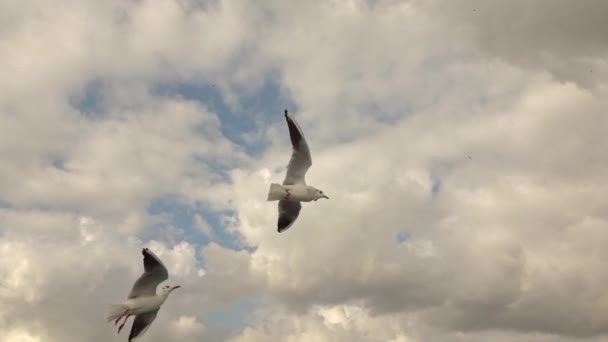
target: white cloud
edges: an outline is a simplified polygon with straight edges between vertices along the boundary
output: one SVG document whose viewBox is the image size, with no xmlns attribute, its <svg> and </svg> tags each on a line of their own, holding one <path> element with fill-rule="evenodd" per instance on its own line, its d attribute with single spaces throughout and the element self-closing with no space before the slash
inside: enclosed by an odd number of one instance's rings
<svg viewBox="0 0 608 342">
<path fill-rule="evenodd" d="M 440 112 L 410 119 L 371 138 L 345 146 L 334 146 L 313 150 L 314 163 L 309 182 L 316 185 L 322 184 L 328 193 L 337 192 L 330 201 L 305 205 L 296 227 L 288 234 L 278 235 L 269 228 L 275 226 L 276 214 L 274 205 L 263 206 L 263 198 L 254 199 L 265 184 L 239 194 L 243 234 L 258 248 L 254 255 L 256 269 L 267 277 L 269 289 L 280 302 L 301 311 L 312 305 L 362 301 L 373 314 L 403 312 L 416 317 L 426 324 L 451 331 L 469 331 L 463 341 L 486 329 L 515 330 L 524 335 L 535 331 L 566 336 L 593 336 L 605 333 L 605 304 L 599 298 L 605 274 L 595 260 L 604 260 L 593 242 L 604 238 L 596 235 L 606 224 L 603 177 L 598 171 L 606 168 L 596 149 L 605 148 L 608 142 L 597 128 L 605 126 L 599 99 L 572 86 L 537 80 L 511 107 L 489 115 L 476 114 L 451 118 Z M 427 241 L 434 247 L 432 256 L 397 247 L 396 234 L 404 228 L 417 240 Z M 423 172 L 402 170 L 423 170 L 442 173 L 443 186 L 436 200 L 432 200 L 428 178 Z M 240 171 L 234 177 L 236 189 L 246 189 L 244 184 L 264 183 L 256 171 L 246 176 Z M 589 119 L 574 117 L 581 109 Z M 418 146 L 411 154 L 403 152 L 409 146 Z M 260 164 L 274 163 L 263 159 Z"/>
<path fill-rule="evenodd" d="M 39 342 L 43 340 L 38 336 L 35 336 L 25 332 L 15 329 L 16 330 L 12 330 L 8 333 L 2 337 L 4 341 L 25 342 Z"/>
<path fill-rule="evenodd" d="M 7 2 L 0 11 L 0 59 L 4 71 L 0 81 L 0 201 L 0 341 L 124 341 L 102 318 L 107 304 L 122 300 L 141 270 L 140 247 L 150 245 L 170 268 L 171 283 L 183 285 L 164 306 L 145 340 L 165 341 L 178 336 L 181 340 L 288 341 L 600 341 L 607 333 L 604 260 L 607 221 L 606 180 L 606 104 L 605 22 L 600 2 L 486 2 L 354 1 L 270 2 L 255 4 L 245 1 L 63 1 L 59 3 Z M 156 85 L 177 82 L 213 82 L 231 107 L 247 111 L 239 102 L 240 96 L 254 94 L 270 77 L 296 106 L 293 110 L 310 142 L 314 164 L 306 179 L 329 194 L 331 200 L 306 204 L 295 226 L 283 235 L 276 232 L 276 204 L 264 201 L 269 182 L 281 181 L 289 153 L 287 132 L 278 107 L 274 125 L 243 133 L 245 141 L 269 144 L 265 152 L 253 158 L 224 136 L 218 114 L 195 102 L 154 92 Z M 195 241 L 185 241 L 164 217 L 151 215 L 146 209 L 158 198 L 235 212 L 221 224 L 256 251 L 232 251 L 215 241 L 203 247 Z M 206 321 L 208 314 L 252 296 L 261 297 L 242 332 L 229 332 Z M 96 81 L 99 106 L 91 113 L 81 113 L 75 104 Z M 209 219 L 196 213 L 194 222 L 205 238 L 220 239 Z M 229 181 L 216 172 L 218 166 L 229 171 Z"/>
<path fill-rule="evenodd" d="M 188 316 L 180 316 L 176 321 L 172 322 L 173 338 L 179 338 L 179 340 L 184 340 L 189 338 L 193 340 L 199 340 L 204 329 L 204 325 L 197 321 L 196 317 Z"/>
<path fill-rule="evenodd" d="M 598 227 L 605 225 L 603 190 L 605 164 L 600 152 L 608 143 L 600 128 L 606 126 L 602 88 L 589 92 L 572 85 L 556 83 L 539 68 L 524 69 L 507 59 L 497 63 L 474 50 L 474 41 L 448 41 L 461 33 L 437 31 L 431 13 L 404 6 L 401 13 L 392 6 L 390 13 L 359 7 L 340 13 L 303 8 L 315 13 L 315 21 L 287 17 L 280 33 L 286 43 L 272 45 L 294 58 L 283 57 L 285 81 L 303 110 L 297 113 L 311 146 L 314 164 L 306 180 L 331 195 L 330 201 L 305 205 L 297 224 L 289 234 L 278 235 L 271 228 L 276 225 L 276 205 L 265 203 L 259 195 L 267 189 L 267 176 L 258 170 L 271 170 L 270 179 L 280 180 L 289 149 L 279 146 L 249 169 L 233 172 L 241 230 L 247 242 L 258 247 L 253 256 L 254 269 L 268 278 L 268 288 L 278 302 L 299 313 L 315 305 L 361 302 L 372 314 L 401 313 L 433 328 L 417 334 L 423 340 L 453 336 L 451 331 L 463 331 L 462 340 L 474 339 L 483 330 L 513 331 L 519 337 L 533 339 L 534 331 L 565 336 L 591 336 L 605 334 L 604 304 L 587 300 L 598 296 L 593 284 L 603 284 L 603 275 L 592 261 L 603 259 L 588 250 L 572 251 L 574 235 L 589 249 L 588 239 L 573 224 L 590 216 Z M 313 328 L 291 331 L 271 328 L 280 323 L 263 319 L 259 329 L 246 330 L 241 337 L 253 340 L 302 339 L 337 340 L 330 332 L 317 332 Z M 365 97 L 372 91 L 384 96 L 398 92 L 414 111 L 398 110 L 390 125 L 376 119 L 373 113 L 356 101 L 374 103 Z M 395 236 L 404 228 L 418 241 L 427 241 L 433 248 L 432 258 L 411 249 L 399 249 Z M 381 84 L 374 84 L 374 76 L 394 60 L 402 68 L 383 75 Z M 435 176 L 443 182 L 437 199 L 433 200 L 430 191 Z M 287 132 L 278 128 L 276 143 L 288 144 Z M 401 101 L 383 97 L 377 102 L 393 106 Z M 584 281 L 586 295 L 568 282 Z M 370 91 L 360 93 L 352 88 L 355 83 Z M 313 319 L 310 315 L 292 318 L 296 327 L 300 319 Z M 335 144 L 355 134 L 355 141 Z M 349 114 L 361 125 L 351 127 Z M 440 55 L 433 68 L 423 68 Z M 349 105 L 359 109 L 360 113 L 349 112 Z M 382 124 L 364 127 L 371 120 Z M 402 324 L 403 333 L 407 336 L 408 327 Z M 424 47 L 418 40 L 427 38 Z"/>
</svg>

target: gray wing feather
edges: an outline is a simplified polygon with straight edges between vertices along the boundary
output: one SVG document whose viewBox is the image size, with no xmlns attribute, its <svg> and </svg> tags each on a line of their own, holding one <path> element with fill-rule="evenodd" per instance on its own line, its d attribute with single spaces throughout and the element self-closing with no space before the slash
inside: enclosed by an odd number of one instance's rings
<svg viewBox="0 0 608 342">
<path fill-rule="evenodd" d="M 156 310 L 137 315 L 132 325 L 128 340 L 130 342 L 135 339 L 141 336 L 147 331 L 151 324 L 155 319 L 159 310 L 160 309 L 156 309 Z"/>
<path fill-rule="evenodd" d="M 279 233 L 284 231 L 291 227 L 299 215 L 301 208 L 301 202 L 297 201 L 288 200 L 290 201 L 280 200 L 278 204 L 279 215 L 278 222 L 278 231 Z"/>
<path fill-rule="evenodd" d="M 293 117 L 285 109 L 285 117 L 288 125 L 292 147 L 292 155 L 287 168 L 286 176 L 282 185 L 305 184 L 305 175 L 312 163 L 310 151 L 301 129 Z"/>
<path fill-rule="evenodd" d="M 165 266 L 155 254 L 147 248 L 141 249 L 144 257 L 144 272 L 135 283 L 132 288 L 128 298 L 134 298 L 142 296 L 151 296 L 156 295 L 156 289 L 159 284 L 167 279 L 168 279 L 168 272 Z"/>
</svg>

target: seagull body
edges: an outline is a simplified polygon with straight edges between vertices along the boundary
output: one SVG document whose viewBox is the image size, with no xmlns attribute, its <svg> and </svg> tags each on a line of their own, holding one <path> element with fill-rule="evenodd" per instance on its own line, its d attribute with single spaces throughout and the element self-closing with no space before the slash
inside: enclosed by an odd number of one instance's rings
<svg viewBox="0 0 608 342">
<path fill-rule="evenodd" d="M 320 190 L 312 186 L 306 184 L 305 179 L 306 173 L 312 164 L 312 160 L 308 146 L 301 129 L 293 117 L 285 109 L 285 116 L 289 130 L 292 147 L 292 155 L 287 168 L 286 176 L 282 184 L 272 183 L 269 190 L 268 197 L 268 201 L 279 201 L 278 206 L 279 215 L 278 224 L 278 231 L 279 233 L 291 227 L 297 218 L 301 209 L 301 202 L 306 202 L 315 201 L 321 198 L 329 198 Z"/>
<path fill-rule="evenodd" d="M 317 195 L 318 191 L 316 188 L 302 184 L 286 185 L 282 185 L 273 183 L 269 192 L 269 201 L 278 200 L 290 200 L 297 201 L 308 202 L 319 199 Z"/>
<path fill-rule="evenodd" d="M 129 309 L 129 315 L 135 315 L 148 312 L 159 308 L 164 302 L 168 298 L 168 293 L 160 293 L 162 294 L 151 296 L 145 296 L 129 299 L 125 303 L 121 305 Z"/>
<path fill-rule="evenodd" d="M 166 268 L 154 253 L 147 248 L 141 249 L 144 257 L 144 272 L 134 284 L 127 300 L 123 304 L 113 305 L 107 317 L 107 322 L 115 320 L 115 325 L 123 318 L 125 319 L 118 329 L 119 334 L 130 316 L 136 316 L 128 339 L 129 342 L 141 336 L 149 327 L 156 317 L 158 311 L 173 290 L 181 287 L 179 286 L 164 286 L 161 293 L 157 294 L 156 289 L 159 284 L 168 278 L 168 273 Z"/>
</svg>

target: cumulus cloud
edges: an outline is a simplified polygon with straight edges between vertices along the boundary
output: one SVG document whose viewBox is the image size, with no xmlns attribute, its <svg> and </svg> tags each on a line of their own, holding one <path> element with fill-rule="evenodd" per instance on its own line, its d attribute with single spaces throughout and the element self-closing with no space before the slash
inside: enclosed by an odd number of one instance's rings
<svg viewBox="0 0 608 342">
<path fill-rule="evenodd" d="M 476 47 L 491 57 L 497 57 L 531 70 L 540 70 L 550 73 L 558 80 L 575 82 L 584 87 L 595 87 L 605 83 L 608 72 L 606 61 L 608 50 L 603 40 L 608 31 L 608 25 L 603 18 L 608 11 L 607 3 L 600 0 L 587 1 L 574 4 L 568 0 L 552 1 L 537 1 L 531 2 L 520 0 L 498 3 L 472 0 L 457 3 L 444 1 L 414 1 L 416 5 L 427 10 L 441 20 L 437 21 L 446 29 L 460 31 L 464 38 L 473 41 Z"/>
<path fill-rule="evenodd" d="M 607 79 L 604 2 L 538 1 L 534 2 L 352 1 L 267 2 L 258 5 L 246 1 L 63 1 L 50 4 L 27 1 L 4 3 L 0 12 L 0 59 L 4 71 L 0 81 L 0 260 L 0 341 L 124 341 L 103 319 L 107 305 L 123 300 L 142 268 L 140 248 L 151 247 L 168 266 L 172 284 L 183 285 L 163 307 L 144 339 L 151 341 L 417 341 L 601 341 L 608 335 L 605 259 L 607 212 L 605 111 Z M 240 125 L 241 118 L 226 120 L 226 110 L 250 114 L 242 98 L 284 96 L 308 138 L 314 162 L 306 181 L 324 190 L 332 200 L 305 204 L 297 224 L 285 234 L 276 233 L 276 204 L 264 201 L 269 182 L 281 181 L 291 148 L 280 108 L 265 108 L 264 120 L 256 112 L 252 129 Z M 212 87 L 217 99 L 160 91 L 170 84 Z M 174 223 L 169 216 L 149 209 L 158 203 L 191 209 L 191 221 Z M 254 153 L 226 136 L 226 126 L 262 149 Z M 276 84 L 276 95 L 261 91 L 268 82 Z M 216 316 L 234 306 L 227 319 Z M 239 307 L 244 299 L 253 307 Z"/>
</svg>

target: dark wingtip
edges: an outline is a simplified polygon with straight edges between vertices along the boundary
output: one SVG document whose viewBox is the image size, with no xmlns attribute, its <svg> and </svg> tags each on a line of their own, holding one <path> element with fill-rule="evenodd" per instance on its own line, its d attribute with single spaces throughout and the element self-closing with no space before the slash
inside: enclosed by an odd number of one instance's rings
<svg viewBox="0 0 608 342">
<path fill-rule="evenodd" d="M 298 149 L 299 147 L 300 142 L 303 138 L 301 133 L 295 123 L 293 119 L 287 114 L 287 110 L 285 110 L 285 117 L 287 124 L 290 136 L 290 138 L 292 145 L 295 149 Z"/>
<path fill-rule="evenodd" d="M 277 223 L 278 232 L 280 233 L 287 229 L 290 225 L 291 221 L 288 219 L 284 217 L 279 217 L 278 224 Z"/>
</svg>

